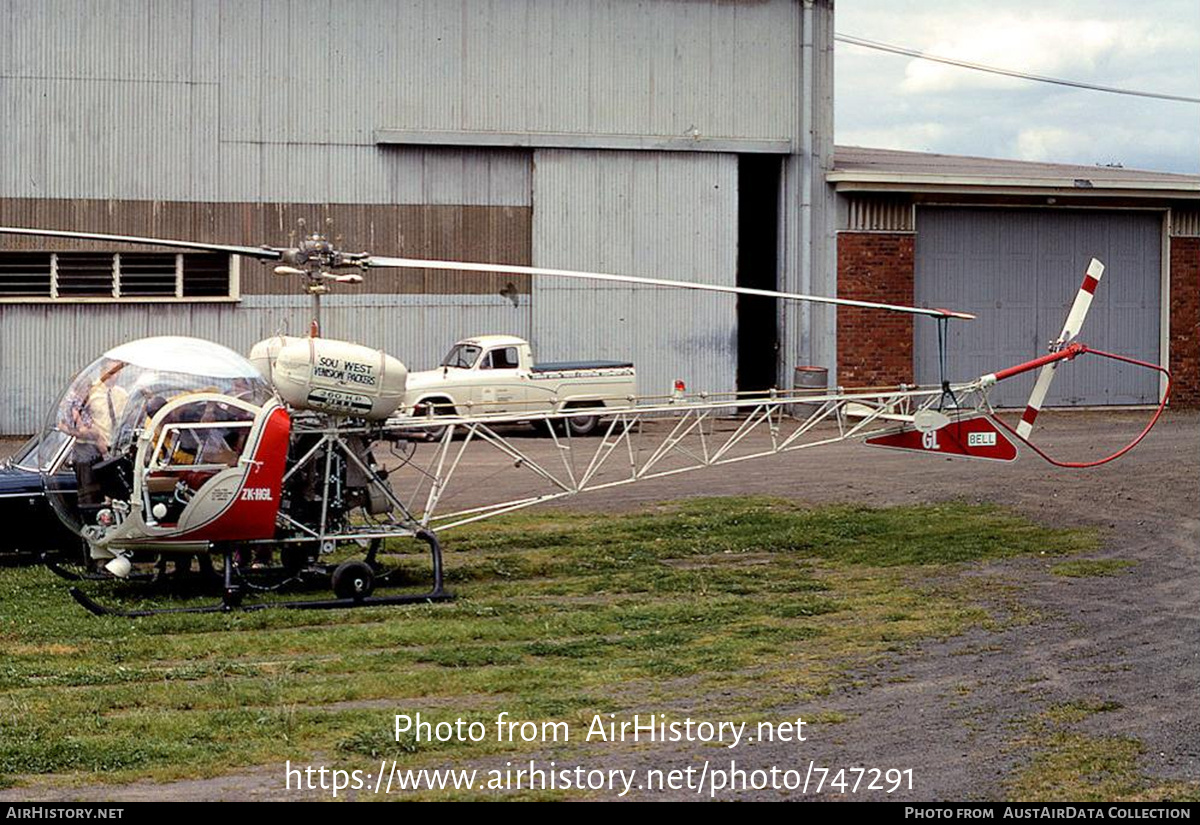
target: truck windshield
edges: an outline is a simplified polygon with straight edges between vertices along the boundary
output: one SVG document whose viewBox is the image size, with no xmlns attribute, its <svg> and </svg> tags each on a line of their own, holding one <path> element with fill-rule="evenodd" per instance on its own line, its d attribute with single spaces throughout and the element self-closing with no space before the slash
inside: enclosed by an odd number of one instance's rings
<svg viewBox="0 0 1200 825">
<path fill-rule="evenodd" d="M 466 344 L 459 344 L 454 346 L 443 360 L 441 366 L 469 369 L 474 365 L 480 354 L 481 348 L 478 346 Z"/>
</svg>

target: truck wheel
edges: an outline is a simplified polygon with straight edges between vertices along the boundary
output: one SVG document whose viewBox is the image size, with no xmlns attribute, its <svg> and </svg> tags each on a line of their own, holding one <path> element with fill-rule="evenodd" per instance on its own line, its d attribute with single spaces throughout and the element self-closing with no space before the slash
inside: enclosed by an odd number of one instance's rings
<svg viewBox="0 0 1200 825">
<path fill-rule="evenodd" d="M 422 429 L 427 441 L 440 442 L 445 434 L 447 427 L 431 427 Z M 435 407 L 433 414 L 434 417 L 445 415 L 453 415 L 452 410 L 445 407 L 446 401 L 439 399 L 435 399 L 431 402 Z M 422 403 L 415 406 L 413 412 L 415 417 L 424 417 L 427 415 L 428 407 L 426 403 Z"/>
<path fill-rule="evenodd" d="M 587 416 L 576 416 L 568 418 L 564 420 L 567 429 L 570 435 L 581 437 L 590 435 L 598 429 L 600 421 L 599 416 L 593 415 Z"/>
</svg>

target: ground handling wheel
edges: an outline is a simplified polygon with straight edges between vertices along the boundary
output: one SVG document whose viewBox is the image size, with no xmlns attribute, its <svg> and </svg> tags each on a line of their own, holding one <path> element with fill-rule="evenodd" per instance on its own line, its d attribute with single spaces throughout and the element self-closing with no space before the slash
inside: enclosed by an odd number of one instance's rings
<svg viewBox="0 0 1200 825">
<path fill-rule="evenodd" d="M 370 595 L 374 586 L 374 573 L 370 565 L 362 561 L 355 560 L 343 562 L 335 568 L 332 577 L 332 590 L 338 598 L 360 600 Z"/>
</svg>

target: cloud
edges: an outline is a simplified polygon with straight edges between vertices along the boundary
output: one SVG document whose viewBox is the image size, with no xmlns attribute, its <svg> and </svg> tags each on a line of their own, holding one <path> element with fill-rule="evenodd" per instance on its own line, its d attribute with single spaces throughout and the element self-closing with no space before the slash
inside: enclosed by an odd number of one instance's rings
<svg viewBox="0 0 1200 825">
<path fill-rule="evenodd" d="M 842 144 L 1079 164 L 1120 163 L 1131 168 L 1200 173 L 1200 106 L 1112 94 L 1015 79 L 840 44 L 836 45 L 835 139 Z M 1116 0 L 1008 0 L 995 10 L 959 0 L 926 0 L 919 5 L 867 0 L 837 5 L 836 28 L 839 32 L 983 64 L 1103 85 L 1200 97 L 1200 5 L 1193 0 L 1170 0 L 1136 5 Z"/>
<path fill-rule="evenodd" d="M 1062 158 L 1087 158 L 1082 163 L 1101 164 L 1118 163 L 1129 168 L 1152 168 L 1150 157 L 1176 157 L 1182 160 L 1190 155 L 1194 158 L 1198 148 L 1195 137 L 1178 131 L 1166 130 L 1132 123 L 1108 128 L 1101 136 L 1087 130 L 1054 127 L 1028 127 L 1017 130 L 1014 137 L 1017 159 L 1030 161 L 1061 162 Z M 1155 147 L 1151 154 L 1146 151 L 1147 146 Z"/>
<path fill-rule="evenodd" d="M 935 147 L 943 145 L 952 138 L 952 127 L 942 123 L 928 122 L 913 122 L 896 127 L 884 126 L 873 128 L 863 128 L 839 131 L 838 143 L 846 145 L 888 149 L 904 149 L 920 151 L 935 151 Z"/>
<path fill-rule="evenodd" d="M 998 21 L 982 24 L 964 22 L 963 28 L 950 38 L 921 49 L 934 55 L 1048 76 L 1091 76 L 1098 65 L 1114 54 L 1119 42 L 1117 25 L 1098 21 L 1024 20 L 1009 17 Z M 985 88 L 1019 88 L 1028 81 L 961 68 L 914 58 L 907 66 L 901 90 L 908 93 L 924 93 Z"/>
<path fill-rule="evenodd" d="M 1065 156 L 1078 155 L 1079 144 L 1092 142 L 1085 137 L 1080 139 L 1079 133 L 1055 127 L 1033 127 L 1020 130 L 1016 136 L 1017 153 L 1020 159 L 1032 161 L 1052 161 L 1056 158 Z"/>
</svg>

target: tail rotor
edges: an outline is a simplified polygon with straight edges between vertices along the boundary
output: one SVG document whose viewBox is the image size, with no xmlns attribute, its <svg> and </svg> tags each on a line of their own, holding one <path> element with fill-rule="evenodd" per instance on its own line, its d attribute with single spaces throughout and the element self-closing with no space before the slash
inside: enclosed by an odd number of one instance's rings
<svg viewBox="0 0 1200 825">
<path fill-rule="evenodd" d="M 1099 260 L 1092 258 L 1059 338 L 1050 345 L 1050 353 L 1057 353 L 1067 348 L 1078 335 L 1092 303 L 1095 291 L 1102 277 L 1105 267 Z M 1018 435 L 1023 439 L 1029 439 L 1033 426 L 1048 393 L 1056 370 L 1060 361 L 1056 360 L 1042 366 L 1027 405 L 1017 429 Z"/>
<path fill-rule="evenodd" d="M 1055 466 L 1074 468 L 1096 467 L 1114 460 L 1125 454 L 1144 439 L 1162 414 L 1169 398 L 1171 389 L 1171 376 L 1167 369 L 1157 364 L 1089 347 L 1076 340 L 1092 303 L 1095 291 L 1104 272 L 1104 265 L 1093 257 L 1059 338 L 1050 345 L 1050 353 L 1041 357 L 982 377 L 979 382 L 983 390 L 1002 380 L 1037 369 L 1041 369 L 1019 424 L 1014 428 L 993 413 L 991 418 L 1005 429 L 1014 434 L 1040 456 Z M 1060 461 L 1048 455 L 1030 440 L 1034 423 L 1044 403 L 1059 363 L 1087 354 L 1128 364 L 1138 368 L 1156 371 L 1165 378 L 1165 386 L 1158 407 L 1142 431 L 1130 442 L 1115 452 L 1100 459 L 1083 462 Z"/>
</svg>

